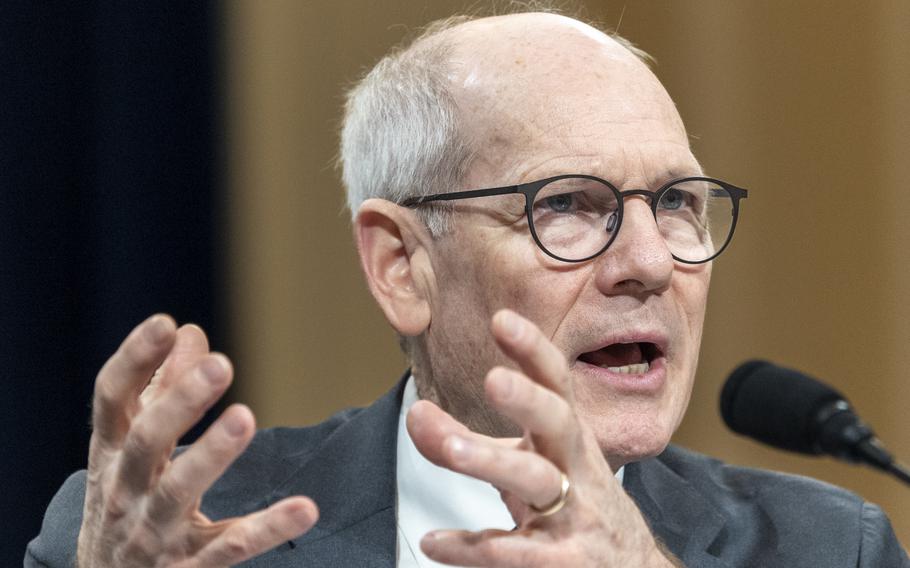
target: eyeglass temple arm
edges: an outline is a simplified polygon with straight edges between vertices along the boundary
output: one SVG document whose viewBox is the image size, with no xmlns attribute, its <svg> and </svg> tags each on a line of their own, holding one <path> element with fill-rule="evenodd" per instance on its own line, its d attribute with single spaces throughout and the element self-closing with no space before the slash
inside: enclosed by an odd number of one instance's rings
<svg viewBox="0 0 910 568">
<path fill-rule="evenodd" d="M 520 192 L 519 186 L 513 185 L 496 188 L 461 191 L 410 198 L 401 203 L 402 206 L 409 207 L 432 201 L 446 201 L 466 199 L 489 196 L 512 194 Z"/>
</svg>

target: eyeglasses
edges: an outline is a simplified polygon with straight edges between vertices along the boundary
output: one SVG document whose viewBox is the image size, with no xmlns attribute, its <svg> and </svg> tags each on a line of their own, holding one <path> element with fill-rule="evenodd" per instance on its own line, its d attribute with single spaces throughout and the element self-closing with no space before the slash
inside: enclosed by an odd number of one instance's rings
<svg viewBox="0 0 910 568">
<path fill-rule="evenodd" d="M 729 244 L 737 222 L 740 200 L 747 197 L 747 190 L 710 177 L 687 177 L 670 181 L 654 192 L 638 188 L 621 191 L 605 180 L 590 175 L 568 174 L 511 186 L 455 192 L 410 198 L 400 204 L 406 207 L 415 207 L 429 202 L 458 200 L 500 195 L 523 194 L 530 232 L 537 246 L 550 257 L 566 262 L 581 262 L 589 260 L 603 253 L 615 239 L 623 219 L 624 197 L 641 196 L 648 200 L 659 231 L 674 259 L 682 263 L 699 264 L 715 259 Z"/>
</svg>

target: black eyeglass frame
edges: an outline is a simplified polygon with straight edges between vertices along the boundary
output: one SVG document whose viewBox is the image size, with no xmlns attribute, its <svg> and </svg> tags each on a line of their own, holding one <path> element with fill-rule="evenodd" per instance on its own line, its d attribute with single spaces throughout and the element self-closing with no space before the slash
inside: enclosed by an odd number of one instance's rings
<svg viewBox="0 0 910 568">
<path fill-rule="evenodd" d="M 679 178 L 669 181 L 655 191 L 640 189 L 618 190 L 613 184 L 599 177 L 583 174 L 564 174 L 522 184 L 492 188 L 460 191 L 410 198 L 403 201 L 400 206 L 413 208 L 425 203 L 439 201 L 450 201 L 500 195 L 519 194 L 525 195 L 525 211 L 532 237 L 539 248 L 550 257 L 563 262 L 576 263 L 588 261 L 605 252 L 616 238 L 622 225 L 625 196 L 643 196 L 649 200 L 652 213 L 657 221 L 657 208 L 663 195 L 673 187 L 684 182 L 701 181 L 713 183 L 725 189 L 730 196 L 733 205 L 731 226 L 725 242 L 711 257 L 700 261 L 689 261 L 672 255 L 675 260 L 687 264 L 700 264 L 711 261 L 724 251 L 732 239 L 738 219 L 740 200 L 748 197 L 748 191 L 718 179 L 701 176 L 694 176 Z M 533 202 L 538 192 L 545 186 L 553 182 L 568 178 L 580 178 L 592 180 L 603 184 L 613 192 L 617 201 L 617 215 L 616 228 L 605 245 L 593 254 L 581 259 L 567 259 L 554 254 L 545 247 L 538 236 L 533 221 Z"/>
</svg>

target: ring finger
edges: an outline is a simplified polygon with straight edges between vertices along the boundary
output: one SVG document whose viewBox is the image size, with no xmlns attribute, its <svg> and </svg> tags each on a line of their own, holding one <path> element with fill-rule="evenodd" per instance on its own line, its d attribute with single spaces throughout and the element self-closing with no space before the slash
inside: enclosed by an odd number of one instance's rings
<svg viewBox="0 0 910 568">
<path fill-rule="evenodd" d="M 497 444 L 483 442 L 475 438 L 471 439 L 456 435 L 450 435 L 443 444 L 443 452 L 447 459 L 449 468 L 472 477 L 489 482 L 500 490 L 510 492 L 525 503 L 540 508 L 546 508 L 561 496 L 563 474 L 553 463 L 536 453 L 516 448 L 507 448 Z"/>
</svg>

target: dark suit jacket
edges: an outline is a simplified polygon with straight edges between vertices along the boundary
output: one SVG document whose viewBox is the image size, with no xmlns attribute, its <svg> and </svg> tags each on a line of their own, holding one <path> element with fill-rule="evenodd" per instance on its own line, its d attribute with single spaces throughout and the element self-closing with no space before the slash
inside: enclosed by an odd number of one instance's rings
<svg viewBox="0 0 910 568">
<path fill-rule="evenodd" d="M 809 479 L 765 471 L 737 468 L 671 445 L 660 457 L 626 466 L 624 485 L 641 509 L 656 535 L 690 567 L 797 566 L 814 567 L 910 567 L 910 562 L 881 510 L 847 491 Z M 395 567 L 396 557 L 396 481 L 395 466 L 397 427 L 402 388 L 401 384 L 368 408 L 343 411 L 321 424 L 305 429 L 278 428 L 259 432 L 248 450 L 204 496 L 203 511 L 214 519 L 254 512 L 291 494 L 310 495 L 320 507 L 321 519 L 310 532 L 243 565 L 267 567 Z M 49 505 L 40 535 L 28 545 L 25 566 L 73 566 L 84 497 L 84 471 L 70 477 Z"/>
</svg>

